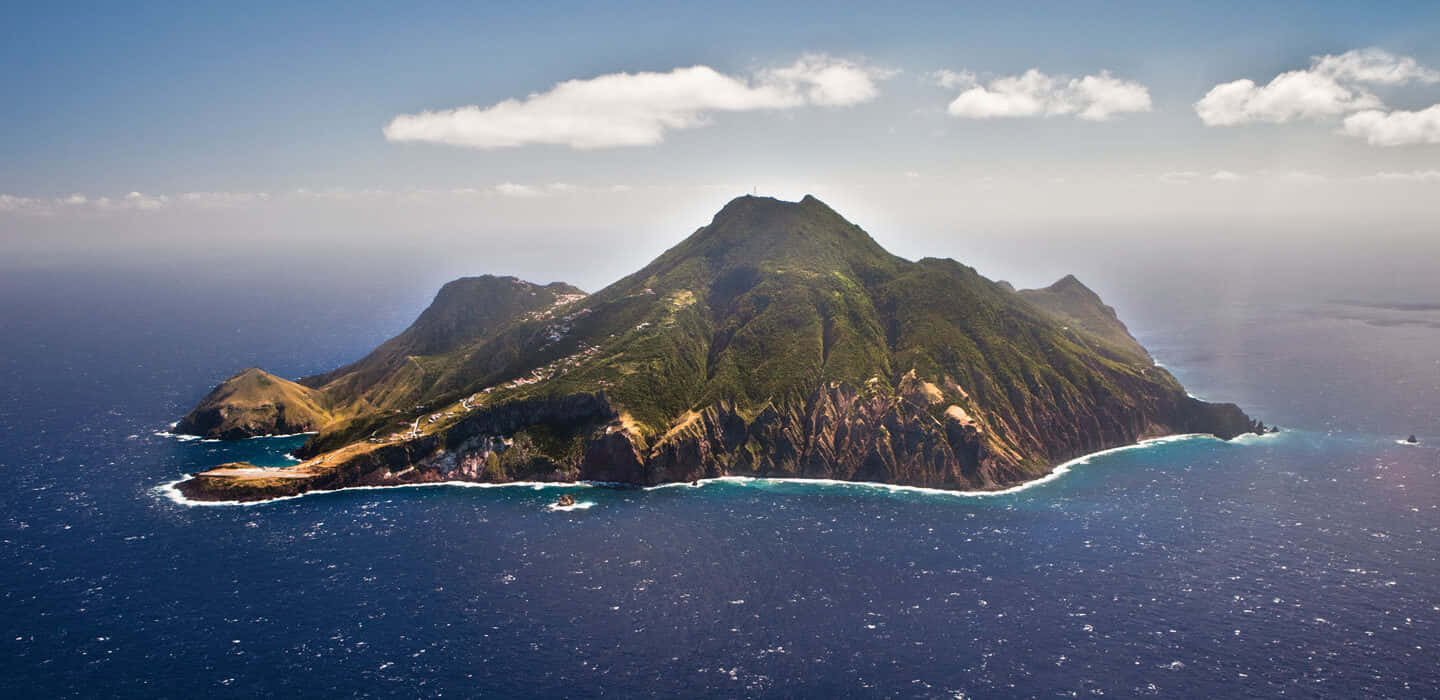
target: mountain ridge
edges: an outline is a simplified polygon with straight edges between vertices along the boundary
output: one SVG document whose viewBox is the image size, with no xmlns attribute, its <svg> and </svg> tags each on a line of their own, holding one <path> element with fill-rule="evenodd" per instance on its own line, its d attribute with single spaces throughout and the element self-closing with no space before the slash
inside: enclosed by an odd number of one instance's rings
<svg viewBox="0 0 1440 700">
<path fill-rule="evenodd" d="M 1089 452 L 1175 432 L 1205 432 L 1228 438 L 1257 427 L 1237 406 L 1196 401 L 1129 334 L 1113 309 L 1071 275 L 1042 290 L 1015 290 L 951 259 L 927 258 L 912 262 L 893 255 L 823 202 L 809 195 L 797 203 L 750 196 L 733 199 L 708 223 L 634 273 L 589 296 L 559 282 L 545 287 L 517 281 L 447 285 L 411 328 L 353 365 L 300 382 L 329 404 L 333 419 L 296 454 L 305 459 L 280 486 L 222 468 L 180 485 L 197 498 L 264 498 L 285 490 L 442 480 L 588 480 L 651 484 L 730 474 L 836 478 L 962 489 L 998 489 L 1041 476 L 1055 463 Z"/>
</svg>

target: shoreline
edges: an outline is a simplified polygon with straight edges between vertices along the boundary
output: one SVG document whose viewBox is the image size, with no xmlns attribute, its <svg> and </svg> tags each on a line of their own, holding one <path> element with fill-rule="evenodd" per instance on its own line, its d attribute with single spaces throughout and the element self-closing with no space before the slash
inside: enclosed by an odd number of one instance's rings
<svg viewBox="0 0 1440 700">
<path fill-rule="evenodd" d="M 195 474 L 187 474 L 150 490 L 178 505 L 189 507 L 251 507 L 314 496 L 352 491 L 403 489 L 447 486 L 461 488 L 527 488 L 537 491 L 553 488 L 635 488 L 646 491 L 674 488 L 701 488 L 710 483 L 763 484 L 790 484 L 871 489 L 893 493 L 916 493 L 963 498 L 982 498 L 1010 495 L 1058 480 L 1077 466 L 1089 464 L 1091 460 L 1111 454 L 1189 440 L 1203 439 L 1226 443 L 1239 441 L 1249 437 L 1243 444 L 1286 432 L 1262 435 L 1243 435 L 1227 441 L 1206 433 L 1188 433 L 1152 438 L 1083 455 L 1053 466 L 1050 471 L 1040 477 L 1001 489 L 991 490 L 959 490 L 875 482 L 793 477 L 722 476 L 697 480 L 693 482 L 678 482 L 639 487 L 611 482 L 584 481 L 568 482 L 546 482 L 524 481 L 498 483 L 465 481 L 444 481 L 403 484 L 347 486 L 336 489 L 317 489 L 297 494 L 250 501 L 214 501 L 190 499 L 178 490 L 177 485 L 192 478 Z"/>
<path fill-rule="evenodd" d="M 184 442 L 192 442 L 196 441 L 209 443 L 230 442 L 236 442 L 240 440 L 225 440 L 218 438 L 206 438 L 198 435 L 180 434 L 171 432 L 179 423 L 168 424 L 167 429 L 153 432 L 153 436 Z M 317 435 L 318 431 L 303 432 L 287 434 L 273 434 L 257 435 L 240 439 L 242 440 L 274 439 L 293 438 L 310 435 Z"/>
</svg>

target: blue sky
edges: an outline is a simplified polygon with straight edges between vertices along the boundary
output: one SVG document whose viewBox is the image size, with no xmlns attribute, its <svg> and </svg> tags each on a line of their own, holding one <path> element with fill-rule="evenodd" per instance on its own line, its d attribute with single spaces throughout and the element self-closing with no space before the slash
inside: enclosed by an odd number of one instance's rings
<svg viewBox="0 0 1440 700">
<path fill-rule="evenodd" d="M 47 249 L 168 246 L 199 226 L 267 244 L 282 240 L 323 248 L 349 235 L 359 241 L 463 233 L 494 246 L 519 233 L 544 236 L 559 251 L 581 238 L 635 234 L 640 257 L 695 226 L 729 197 L 749 188 L 788 197 L 815 190 L 904 253 L 924 253 L 954 235 L 1040 235 L 1042 231 L 1138 227 L 1193 236 L 1219 208 L 1234 213 L 1215 228 L 1281 236 L 1336 217 L 1314 201 L 1342 202 L 1367 222 L 1392 214 L 1395 236 L 1415 235 L 1435 212 L 1415 203 L 1440 189 L 1440 144 L 1390 130 L 1340 133 L 1360 103 L 1315 118 L 1252 110 L 1231 126 L 1207 126 L 1194 105 L 1214 87 L 1248 77 L 1260 86 L 1286 71 L 1305 71 L 1316 57 L 1374 48 L 1426 70 L 1440 66 L 1440 3 L 1262 2 L 1226 3 L 896 3 L 675 5 L 671 4 L 347 3 L 323 7 L 260 2 L 199 7 L 181 3 L 11 4 L 0 27 L 0 193 L 12 203 L 0 216 L 0 247 L 31 255 L 42 236 Z M 695 125 L 665 129 L 658 143 L 582 149 L 547 142 L 491 149 L 388 139 L 383 130 L 396 116 L 520 100 L 569 80 L 703 66 L 750 87 L 808 57 L 860 67 L 873 77 L 874 96 L 838 105 L 801 97 L 792 106 L 698 112 Z M 1071 107 L 1015 118 L 957 116 L 951 100 L 972 87 L 993 99 L 996 80 L 1020 76 L 1034 68 L 1059 86 L 1090 75 L 1144 88 L 1147 106 L 1089 121 Z M 1380 117 L 1440 104 L 1440 85 L 1425 80 L 1344 85 L 1383 103 Z M 382 201 L 390 193 L 496 189 L 523 196 L 438 205 Z M 121 202 L 132 191 L 155 207 L 81 216 L 55 202 L 69 196 Z M 186 193 L 236 197 L 206 211 L 178 211 Z M 341 205 L 291 202 L 298 191 L 356 195 Z M 940 69 L 974 74 L 970 83 L 941 86 L 933 77 Z M 1227 172 L 1250 193 L 1216 190 Z M 1376 176 L 1389 174 L 1394 186 L 1376 195 Z M 1409 140 L 1378 147 L 1360 136 Z"/>
</svg>

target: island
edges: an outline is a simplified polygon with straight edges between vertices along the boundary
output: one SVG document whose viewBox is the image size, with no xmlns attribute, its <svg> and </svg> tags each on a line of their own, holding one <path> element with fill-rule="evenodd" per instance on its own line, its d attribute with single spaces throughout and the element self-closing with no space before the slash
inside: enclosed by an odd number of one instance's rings
<svg viewBox="0 0 1440 700">
<path fill-rule="evenodd" d="M 315 432 L 295 454 L 302 462 L 282 469 L 228 463 L 188 477 L 176 486 L 190 500 L 251 501 L 347 487 L 448 482 L 599 482 L 643 486 L 727 476 L 780 477 L 860 481 L 959 490 L 998 490 L 1042 477 L 1064 460 L 1148 438 L 1202 432 L 1226 439 L 1263 429 L 1237 406 L 1196 400 L 1133 338 L 1112 308 L 1072 275 L 1042 289 L 1018 290 L 951 259 L 909 260 L 890 254 L 865 232 L 811 195 L 797 202 L 745 195 L 726 204 L 710 222 L 636 272 L 591 295 L 565 283 L 538 285 L 510 277 L 483 276 L 450 281 L 409 328 L 352 365 L 293 381 L 250 367 L 221 384 L 175 426 L 174 431 L 218 439 Z"/>
</svg>

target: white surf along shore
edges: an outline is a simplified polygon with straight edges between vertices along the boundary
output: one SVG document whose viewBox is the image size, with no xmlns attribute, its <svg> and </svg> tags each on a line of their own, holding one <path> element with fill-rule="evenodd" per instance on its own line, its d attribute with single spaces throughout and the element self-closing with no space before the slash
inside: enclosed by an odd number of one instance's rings
<svg viewBox="0 0 1440 700">
<path fill-rule="evenodd" d="M 183 442 L 191 442 L 195 441 L 209 443 L 216 443 L 224 441 L 216 438 L 205 438 L 196 435 L 180 434 L 171 432 L 178 426 L 178 421 L 169 424 L 165 430 L 153 432 L 154 436 L 172 439 Z M 270 434 L 254 436 L 244 439 L 249 440 L 271 439 L 292 438 L 318 434 L 318 430 L 288 434 Z"/>
<path fill-rule="evenodd" d="M 1112 454 L 1189 440 L 1206 440 L 1226 442 L 1209 434 L 1191 433 L 1149 439 L 1080 456 L 1057 465 L 1041 477 L 1000 490 L 955 490 L 926 487 L 828 479 L 734 476 L 701 479 L 694 482 L 676 482 L 641 488 L 646 491 L 673 488 L 701 488 L 709 484 L 789 484 L 875 490 L 896 493 L 914 493 L 957 498 L 988 498 L 1014 494 L 1052 482 L 1066 475 L 1075 467 L 1088 464 L 1093 460 Z M 563 489 L 590 488 L 612 488 L 625 485 L 602 482 L 527 482 L 486 483 L 467 481 L 449 481 L 406 484 L 353 486 L 337 489 L 308 491 L 299 494 L 252 501 L 206 501 L 190 499 L 178 490 L 178 484 L 194 476 L 188 474 L 155 488 L 156 493 L 177 504 L 191 507 L 230 506 L 249 507 L 325 494 L 353 491 L 423 488 L 428 487 Z M 1227 442 L 1245 445 L 1282 435 L 1284 431 L 1262 435 L 1242 435 Z M 571 506 L 548 505 L 548 509 L 554 511 L 587 510 L 596 504 L 592 501 L 581 501 Z"/>
</svg>

